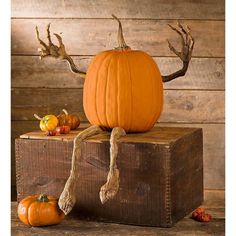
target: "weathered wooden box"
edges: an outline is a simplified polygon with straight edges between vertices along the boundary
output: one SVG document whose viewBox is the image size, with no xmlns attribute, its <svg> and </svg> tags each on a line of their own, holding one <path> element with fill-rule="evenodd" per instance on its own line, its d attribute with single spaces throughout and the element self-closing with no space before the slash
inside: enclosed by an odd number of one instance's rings
<svg viewBox="0 0 236 236">
<path fill-rule="evenodd" d="M 155 127 L 150 132 L 139 134 L 130 134 L 120 139 L 118 146 L 119 150 L 117 164 L 120 171 L 120 189 L 115 198 L 103 205 L 99 202 L 99 189 L 106 181 L 109 164 L 109 132 L 87 139 L 82 145 L 82 159 L 80 165 L 80 176 L 77 194 L 77 204 L 72 213 L 94 220 L 129 224 L 170 227 L 201 204 L 203 200 L 203 149 L 202 130 L 197 128 Z M 18 200 L 30 194 L 44 193 L 59 196 L 70 173 L 73 139 L 80 129 L 67 135 L 48 137 L 40 132 L 34 132 L 23 135 L 16 141 L 17 194 Z"/>
</svg>

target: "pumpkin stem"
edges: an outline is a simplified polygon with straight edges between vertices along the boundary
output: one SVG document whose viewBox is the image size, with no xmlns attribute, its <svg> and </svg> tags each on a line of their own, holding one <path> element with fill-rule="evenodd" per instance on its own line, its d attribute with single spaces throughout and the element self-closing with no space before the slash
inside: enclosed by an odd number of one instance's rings
<svg viewBox="0 0 236 236">
<path fill-rule="evenodd" d="M 66 109 L 62 109 L 63 112 L 67 115 L 68 115 L 68 113 Z"/>
<path fill-rule="evenodd" d="M 49 200 L 46 194 L 40 194 L 39 198 L 38 196 L 38 201 L 43 202 L 48 202 Z"/>
<path fill-rule="evenodd" d="M 113 14 L 112 13 L 112 17 L 116 20 L 117 20 L 119 24 L 118 35 L 118 43 L 119 47 L 115 49 L 122 50 L 126 49 L 125 50 L 130 49 L 130 47 L 126 44 L 123 36 L 123 32 L 122 25 L 119 19 Z"/>
<path fill-rule="evenodd" d="M 41 120 L 43 119 L 36 114 L 34 114 L 34 117 L 39 120 Z"/>
</svg>

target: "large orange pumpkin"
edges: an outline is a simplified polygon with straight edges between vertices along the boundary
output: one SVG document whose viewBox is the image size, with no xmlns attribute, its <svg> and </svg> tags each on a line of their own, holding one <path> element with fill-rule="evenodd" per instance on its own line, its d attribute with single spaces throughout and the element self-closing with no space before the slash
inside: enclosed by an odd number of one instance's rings
<svg viewBox="0 0 236 236">
<path fill-rule="evenodd" d="M 163 84 L 160 72 L 152 57 L 143 51 L 131 50 L 125 43 L 122 36 L 119 48 L 112 50 L 102 52 L 95 56 L 90 65 L 87 72 L 84 86 L 83 103 L 86 116 L 91 124 L 98 125 L 108 130 L 117 127 L 122 127 L 127 132 L 144 132 L 151 129 L 160 116 L 163 105 Z M 120 36 L 122 32 L 121 23 L 120 25 Z"/>
<path fill-rule="evenodd" d="M 85 113 L 91 124 L 98 125 L 103 128 L 109 130 L 115 127 L 119 127 L 124 128 L 126 132 L 144 132 L 150 130 L 161 115 L 163 104 L 163 82 L 168 82 L 185 75 L 190 61 L 194 45 L 194 40 L 187 25 L 185 29 L 178 21 L 178 29 L 168 24 L 171 29 L 178 33 L 182 41 L 182 49 L 179 53 L 168 40 L 169 49 L 180 58 L 183 64 L 182 68 L 171 74 L 162 76 L 154 60 L 145 52 L 136 50 L 132 50 L 126 45 L 123 35 L 121 22 L 116 16 L 112 15 L 119 23 L 118 39 L 119 47 L 113 50 L 110 50 L 99 53 L 92 61 L 88 69 L 87 73 L 80 70 L 75 64 L 70 56 L 66 53 L 64 44 L 60 35 L 55 34 L 59 42 L 59 47 L 53 44 L 50 37 L 49 24 L 47 30 L 49 42 L 48 47 L 39 37 L 38 29 L 36 26 L 36 35 L 39 42 L 42 45 L 40 59 L 49 56 L 66 60 L 69 64 L 71 71 L 77 74 L 81 77 L 85 78 L 83 102 Z"/>
</svg>

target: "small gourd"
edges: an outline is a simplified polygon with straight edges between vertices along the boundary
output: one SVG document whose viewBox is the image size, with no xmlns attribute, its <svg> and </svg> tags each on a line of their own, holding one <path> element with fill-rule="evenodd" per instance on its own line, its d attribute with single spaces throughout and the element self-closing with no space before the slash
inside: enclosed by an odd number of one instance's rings
<svg viewBox="0 0 236 236">
<path fill-rule="evenodd" d="M 77 128 L 80 124 L 80 120 L 78 116 L 73 114 L 69 114 L 66 109 L 63 109 L 64 114 L 61 114 L 57 116 L 59 123 L 58 121 L 58 126 L 69 126 L 71 130 L 73 130 Z"/>
<path fill-rule="evenodd" d="M 36 114 L 34 114 L 34 117 L 39 120 L 40 120 L 40 128 L 41 130 L 47 132 L 45 131 L 50 131 L 54 130 L 57 126 L 58 124 L 58 120 L 56 116 L 54 115 L 47 115 L 42 118 L 40 117 Z"/>
</svg>

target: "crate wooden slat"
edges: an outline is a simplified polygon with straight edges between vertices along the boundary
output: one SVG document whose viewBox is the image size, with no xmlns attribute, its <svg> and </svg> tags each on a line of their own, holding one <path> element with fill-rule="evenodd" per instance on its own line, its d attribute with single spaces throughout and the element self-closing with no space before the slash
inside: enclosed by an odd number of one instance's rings
<svg viewBox="0 0 236 236">
<path fill-rule="evenodd" d="M 173 226 L 176 222 L 202 203 L 203 199 L 203 159 L 202 130 L 198 128 L 156 127 L 150 131 L 140 134 L 129 134 L 119 140 L 118 166 L 120 173 L 120 188 L 116 198 L 103 205 L 99 202 L 99 189 L 105 183 L 109 165 L 109 133 L 105 132 L 88 139 L 82 143 L 82 156 L 80 166 L 80 178 L 77 190 L 77 196 L 78 202 L 74 210 L 74 214 L 78 214 L 87 218 L 101 221 L 141 225 L 147 225 L 167 227 Z M 19 200 L 28 195 L 44 192 L 58 197 L 63 189 L 66 180 L 69 175 L 73 145 L 73 138 L 81 129 L 66 135 L 49 137 L 38 131 L 25 134 L 16 140 L 17 195 Z"/>
<path fill-rule="evenodd" d="M 202 128 L 203 132 L 203 137 L 204 143 L 203 147 L 204 165 L 204 189 L 212 191 L 224 191 L 225 177 L 224 179 L 225 174 L 224 155 L 225 154 L 224 149 L 224 139 L 225 139 L 224 135 L 225 125 L 223 124 L 193 124 L 191 123 L 187 124 L 165 123 L 157 123 L 156 126 L 162 126 L 185 127 L 193 127 Z M 11 145 L 12 161 L 12 182 L 15 188 L 16 184 L 15 175 L 15 138 L 17 138 L 22 134 L 38 129 L 38 121 L 37 120 L 33 121 L 12 121 L 12 140 Z M 86 127 L 90 124 L 86 123 L 82 123 L 80 126 Z M 16 200 L 16 195 L 14 195 L 14 200 Z M 206 195 L 211 198 L 210 195 Z M 16 190 L 13 191 L 16 192 Z"/>
</svg>

